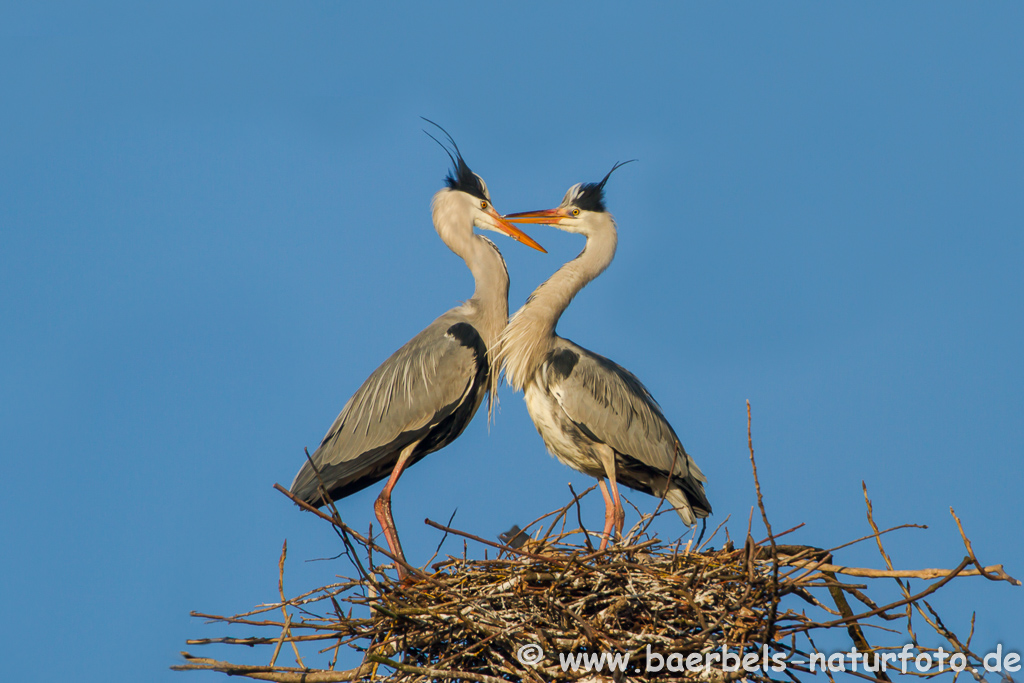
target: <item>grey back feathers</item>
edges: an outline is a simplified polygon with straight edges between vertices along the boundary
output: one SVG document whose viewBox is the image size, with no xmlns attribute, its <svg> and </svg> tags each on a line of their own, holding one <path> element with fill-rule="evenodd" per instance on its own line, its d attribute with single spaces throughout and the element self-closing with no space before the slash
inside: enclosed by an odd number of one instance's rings
<svg viewBox="0 0 1024 683">
<path fill-rule="evenodd" d="M 503 327 L 507 320 L 508 273 L 500 254 L 492 242 L 474 234 L 471 218 L 452 211 L 434 213 L 435 226 L 445 243 L 466 261 L 477 282 L 477 291 L 488 295 L 481 300 L 475 298 L 443 314 L 393 354 L 372 373 L 346 403 L 319 446 L 297 474 L 291 488 L 296 497 L 316 506 L 324 504 L 321 485 L 332 500 L 344 497 L 391 475 L 397 464 L 404 468 L 455 440 L 472 419 L 487 392 L 491 378 L 486 339 L 497 336 L 491 321 L 496 318 Z M 428 133 L 446 152 L 454 165 L 445 180 L 447 187 L 490 201 L 485 182 L 470 170 L 451 135 L 429 120 L 445 135 L 452 149 Z M 444 189 L 434 196 L 434 208 L 451 193 Z"/>
<path fill-rule="evenodd" d="M 632 488 L 659 496 L 663 494 L 665 486 L 683 488 L 694 495 L 688 497 L 697 517 L 707 516 L 712 510 L 699 483 L 707 479 L 684 449 L 656 401 L 636 376 L 613 361 L 560 338 L 541 371 L 546 385 L 567 417 L 591 440 L 609 445 L 621 459 L 618 468 L 618 481 Z"/>
<path fill-rule="evenodd" d="M 448 444 L 462 432 L 481 403 L 489 374 L 484 343 L 473 327 L 456 311 L 448 311 L 397 351 L 375 370 L 345 405 L 311 458 L 332 499 L 342 498 L 388 476 L 398 452 L 418 440 L 424 439 L 413 456 L 414 461 Z M 298 473 L 292 485 L 292 493 L 315 506 L 322 503 L 318 494 L 319 481 L 315 470 L 308 461 Z M 432 429 L 441 432 L 431 436 Z"/>
</svg>

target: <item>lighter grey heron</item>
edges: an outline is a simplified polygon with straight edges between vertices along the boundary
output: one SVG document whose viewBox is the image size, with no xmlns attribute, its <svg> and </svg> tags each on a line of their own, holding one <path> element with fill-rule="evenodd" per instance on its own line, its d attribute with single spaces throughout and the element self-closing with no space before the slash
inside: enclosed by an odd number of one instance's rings
<svg viewBox="0 0 1024 683">
<path fill-rule="evenodd" d="M 607 509 L 601 549 L 606 549 L 613 529 L 621 536 L 625 516 L 616 483 L 666 499 L 688 526 L 712 513 L 704 491 L 705 476 L 687 452 L 651 394 L 633 374 L 612 361 L 555 334 L 557 322 L 575 295 L 610 265 L 617 247 L 617 225 L 604 205 L 604 186 L 619 163 L 598 183 L 576 184 L 569 189 L 558 208 L 505 215 L 510 222 L 546 224 L 587 237 L 584 250 L 534 291 L 525 304 L 512 317 L 500 338 L 497 359 L 510 385 L 524 393 L 527 410 L 551 454 L 579 472 L 598 478 Z M 609 479 L 611 494 L 604 481 Z"/>
<path fill-rule="evenodd" d="M 485 181 L 470 169 L 450 136 L 452 150 L 446 148 L 454 168 L 446 177 L 446 186 L 434 195 L 431 206 L 434 226 L 444 243 L 465 261 L 476 282 L 472 298 L 440 316 L 378 367 L 347 402 L 313 455 L 300 469 L 291 486 L 293 496 L 319 508 L 325 503 L 320 484 L 332 501 L 348 496 L 387 477 L 388 481 L 373 505 L 392 554 L 405 561 L 391 512 L 391 493 L 403 471 L 430 453 L 439 450 L 457 438 L 468 425 L 497 376 L 487 355 L 507 323 L 509 278 L 505 262 L 494 242 L 473 232 L 474 227 L 501 232 L 533 248 L 545 251 L 537 242 L 503 219 L 493 208 Z M 400 563 L 395 564 L 400 577 L 407 575 Z"/>
</svg>

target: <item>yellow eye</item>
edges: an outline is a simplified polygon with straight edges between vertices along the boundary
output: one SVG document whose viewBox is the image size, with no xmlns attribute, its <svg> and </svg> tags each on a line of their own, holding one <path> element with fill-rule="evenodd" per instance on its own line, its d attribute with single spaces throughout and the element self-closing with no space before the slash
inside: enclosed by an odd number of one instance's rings
<svg viewBox="0 0 1024 683">
<path fill-rule="evenodd" d="M 480 208 L 483 209 L 487 209 L 489 203 L 485 200 L 481 200 L 480 204 Z"/>
<path fill-rule="evenodd" d="M 580 211 L 578 208 L 574 208 L 572 211 L 572 216 L 577 217 L 580 215 Z"/>
</svg>

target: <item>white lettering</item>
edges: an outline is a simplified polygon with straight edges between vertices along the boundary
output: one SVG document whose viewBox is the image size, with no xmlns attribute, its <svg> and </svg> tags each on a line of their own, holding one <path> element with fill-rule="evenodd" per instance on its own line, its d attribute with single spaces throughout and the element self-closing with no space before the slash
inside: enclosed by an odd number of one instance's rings
<svg viewBox="0 0 1024 683">
<path fill-rule="evenodd" d="M 646 648 L 646 658 L 645 667 L 647 672 L 656 672 L 661 671 L 665 664 L 664 656 L 658 653 L 652 653 L 652 649 L 649 643 Z M 657 658 L 657 664 L 653 663 L 655 658 Z"/>
<path fill-rule="evenodd" d="M 983 659 L 983 664 L 986 671 L 991 672 L 1002 672 L 1002 646 L 1000 643 L 997 647 L 996 652 L 987 654 Z M 994 665 L 989 663 L 991 659 L 995 660 Z"/>
</svg>

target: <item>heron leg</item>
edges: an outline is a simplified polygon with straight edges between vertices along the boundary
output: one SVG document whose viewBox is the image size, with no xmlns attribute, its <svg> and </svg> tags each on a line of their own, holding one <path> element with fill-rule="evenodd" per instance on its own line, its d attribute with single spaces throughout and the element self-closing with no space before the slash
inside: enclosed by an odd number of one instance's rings
<svg viewBox="0 0 1024 683">
<path fill-rule="evenodd" d="M 610 496 L 603 479 L 599 480 L 606 507 L 605 529 L 601 549 L 605 549 L 613 527 L 620 539 L 624 525 L 624 515 L 616 480 L 616 456 L 614 450 L 603 444 L 599 447 L 600 458 L 608 480 L 611 491 Z"/>
<path fill-rule="evenodd" d="M 610 495 L 604 478 L 600 478 L 599 485 L 606 505 L 605 518 L 605 523 L 602 535 L 602 541 L 599 550 L 605 550 L 611 538 L 612 530 L 615 523 L 615 508 L 614 503 Z"/>
<path fill-rule="evenodd" d="M 401 475 L 413 450 L 418 442 L 403 449 L 385 486 L 376 500 L 374 506 L 375 514 L 381 526 L 391 552 L 395 557 L 405 561 L 405 557 L 401 547 L 391 510 L 391 497 L 392 491 Z M 404 580 L 408 574 L 402 565 L 396 562 L 396 569 L 400 580 Z"/>
<path fill-rule="evenodd" d="M 617 536 L 621 539 L 624 526 L 624 510 L 620 498 L 619 490 L 614 475 L 610 480 L 610 486 L 614 499 L 614 521 Z"/>
</svg>

